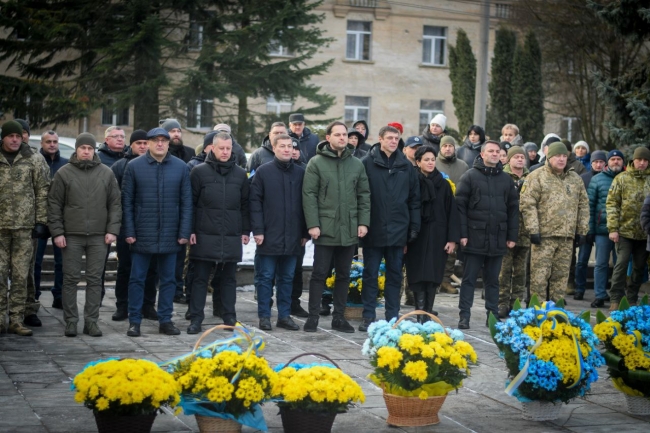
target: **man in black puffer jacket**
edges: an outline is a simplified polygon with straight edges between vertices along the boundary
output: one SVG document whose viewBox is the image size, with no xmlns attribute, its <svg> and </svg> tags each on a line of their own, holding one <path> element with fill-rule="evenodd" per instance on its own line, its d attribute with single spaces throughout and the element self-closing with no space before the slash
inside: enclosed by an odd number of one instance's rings
<svg viewBox="0 0 650 433">
<path fill-rule="evenodd" d="M 274 278 L 277 289 L 278 319 L 275 326 L 295 331 L 299 329 L 290 316 L 292 300 L 292 282 L 297 258 L 301 253 L 301 248 L 309 239 L 302 207 L 302 187 L 305 170 L 292 161 L 293 139 L 289 135 L 283 134 L 273 138 L 272 146 L 275 153 L 275 159 L 271 162 L 259 167 L 252 181 L 250 191 L 250 215 L 252 231 L 257 245 L 256 253 L 257 275 L 256 282 L 258 298 L 259 329 L 272 330 L 270 319 L 271 314 L 270 305 Z"/>
<path fill-rule="evenodd" d="M 248 197 L 249 193 L 249 184 L 245 170 L 236 165 L 235 156 L 232 152 L 232 140 L 229 134 L 219 131 L 215 136 L 212 151 L 208 154 L 204 163 L 194 168 L 191 173 L 192 201 L 195 210 L 189 257 L 193 267 L 194 272 L 190 297 L 190 324 L 187 330 L 188 334 L 195 334 L 201 332 L 201 324 L 204 318 L 204 309 L 207 293 L 208 280 L 212 267 L 216 262 L 220 280 L 219 284 L 221 300 L 223 307 L 223 320 L 226 325 L 235 325 L 236 280 L 235 276 L 238 262 L 242 261 L 242 244 L 248 244 L 250 231 Z"/>
<path fill-rule="evenodd" d="M 499 276 L 503 257 L 508 248 L 513 248 L 518 238 L 519 220 L 519 199 L 517 190 L 510 176 L 503 172 L 503 166 L 499 160 L 500 144 L 494 141 L 488 141 L 483 145 L 481 153 L 476 159 L 473 167 L 462 176 L 456 191 L 456 200 L 460 216 L 461 238 L 460 242 L 463 249 L 465 267 L 460 292 L 459 306 L 460 312 L 459 329 L 468 329 L 474 296 L 474 290 L 479 270 L 483 268 L 483 280 L 485 295 L 485 304 L 488 316 L 491 311 L 498 318 Z"/>
</svg>

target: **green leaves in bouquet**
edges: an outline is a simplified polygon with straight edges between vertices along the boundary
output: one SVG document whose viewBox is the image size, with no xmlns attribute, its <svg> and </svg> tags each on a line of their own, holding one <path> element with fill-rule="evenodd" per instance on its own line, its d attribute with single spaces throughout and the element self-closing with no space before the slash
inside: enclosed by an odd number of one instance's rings
<svg viewBox="0 0 650 433">
<path fill-rule="evenodd" d="M 499 343 L 496 341 L 495 337 L 497 333 L 496 324 L 498 320 L 491 311 L 488 318 L 488 324 L 491 336 L 495 342 L 499 347 Z"/>
<path fill-rule="evenodd" d="M 591 312 L 588 310 L 586 310 L 581 313 L 580 313 L 579 317 L 587 323 L 589 324 L 591 319 Z"/>
<path fill-rule="evenodd" d="M 563 298 L 561 298 L 554 304 L 559 308 L 565 309 L 565 302 Z"/>
<path fill-rule="evenodd" d="M 596 314 L 596 323 L 599 324 L 607 320 L 607 316 L 600 310 L 598 310 Z"/>
<path fill-rule="evenodd" d="M 519 299 L 517 298 L 514 303 L 512 309 L 512 310 L 516 311 L 523 308 Z"/>
<path fill-rule="evenodd" d="M 541 307 L 541 305 L 538 297 L 537 294 L 533 294 L 528 303 L 528 308 L 534 308 L 535 306 L 540 307 Z"/>
<path fill-rule="evenodd" d="M 618 310 L 621 311 L 627 310 L 630 306 L 629 301 L 626 299 L 628 298 L 624 296 L 620 301 Z"/>
<path fill-rule="evenodd" d="M 642 306 L 649 305 L 649 301 L 648 296 L 646 293 L 641 300 L 639 304 L 640 305 Z"/>
</svg>

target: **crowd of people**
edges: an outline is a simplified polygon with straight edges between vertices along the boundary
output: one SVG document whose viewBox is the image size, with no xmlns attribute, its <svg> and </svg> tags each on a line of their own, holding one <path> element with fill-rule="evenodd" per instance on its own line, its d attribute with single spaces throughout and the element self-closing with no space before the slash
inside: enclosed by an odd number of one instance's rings
<svg viewBox="0 0 650 433">
<path fill-rule="evenodd" d="M 0 287 L 1 330 L 28 337 L 41 322 L 38 316 L 42 262 L 48 240 L 52 239 L 55 270 L 52 307 L 63 310 L 66 337 L 78 334 L 77 288 L 83 271 L 86 282 L 82 332 L 95 337 L 103 335 L 97 322 L 104 295 L 104 272 L 111 245 L 116 244 L 118 263 L 113 321 L 129 321 L 127 336 L 139 337 L 142 319 L 158 320 L 160 334 L 175 335 L 181 333 L 172 321 L 174 304 L 186 304 L 187 334 L 201 333 L 209 287 L 213 293 L 213 313 L 227 325 L 236 325 L 236 269 L 242 258 L 242 245 L 255 242 L 255 283 L 260 329 L 272 331 L 271 313 L 275 296 L 278 328 L 300 330 L 291 316 L 305 317 L 304 332 L 317 332 L 320 317 L 330 313 L 329 301 L 323 301 L 327 278 L 334 274 L 331 329 L 348 333 L 356 330 L 345 318 L 352 259 L 361 253 L 363 260 L 362 292 L 363 310 L 359 331 L 365 331 L 376 320 L 379 268 L 385 265 L 385 319 L 398 318 L 404 285 L 409 305 L 432 315 L 437 293 L 459 293 L 451 283 L 460 262 L 459 329 L 469 329 L 476 282 L 482 276 L 486 313 L 506 318 L 516 300 L 525 301 L 533 295 L 555 301 L 572 294 L 574 300 L 584 300 L 588 260 L 595 243 L 594 306 L 616 309 L 623 296 L 637 303 L 640 284 L 646 279 L 650 231 L 650 149 L 638 147 L 628 165 L 621 150 L 591 152 L 584 140 L 573 145 L 552 132 L 539 145 L 523 141 L 515 124 L 504 125 L 500 141 L 488 139 L 482 126 L 471 125 L 462 144 L 446 133 L 446 116 L 437 113 L 420 136 L 402 137 L 403 125 L 395 122 L 379 128 L 377 144 L 368 143 L 369 126 L 362 120 L 349 127 L 340 120 L 327 125 L 323 142 L 306 127 L 303 114 L 292 113 L 287 124 L 274 122 L 262 144 L 248 159 L 227 124 L 217 124 L 196 150 L 184 145 L 181 124 L 171 119 L 148 131 L 134 130 L 127 147 L 125 130 L 109 126 L 99 147 L 94 135 L 85 132 L 76 137 L 75 152 L 69 161 L 60 156 L 56 131 L 42 133 L 40 151 L 29 148 L 29 124 L 19 119 L 2 124 L 0 158 Z M 307 310 L 302 307 L 304 245 L 311 239 L 315 247 Z M 610 256 L 616 264 L 607 294 Z M 632 268 L 630 283 L 626 284 L 629 262 Z"/>
</svg>

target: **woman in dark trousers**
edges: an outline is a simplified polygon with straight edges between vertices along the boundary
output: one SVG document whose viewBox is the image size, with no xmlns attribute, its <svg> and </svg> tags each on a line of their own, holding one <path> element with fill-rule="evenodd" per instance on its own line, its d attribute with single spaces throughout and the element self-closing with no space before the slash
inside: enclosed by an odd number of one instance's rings
<svg viewBox="0 0 650 433">
<path fill-rule="evenodd" d="M 442 282 L 447 255 L 453 251 L 460 239 L 459 216 L 451 186 L 447 179 L 436 168 L 436 158 L 433 147 L 428 146 L 422 146 L 415 153 L 421 196 L 421 229 L 416 240 L 408 244 L 405 258 L 405 262 L 410 288 L 414 292 L 415 308 L 437 315 L 433 308 L 437 288 Z M 421 315 L 417 317 L 421 323 L 428 320 L 427 316 Z"/>
</svg>

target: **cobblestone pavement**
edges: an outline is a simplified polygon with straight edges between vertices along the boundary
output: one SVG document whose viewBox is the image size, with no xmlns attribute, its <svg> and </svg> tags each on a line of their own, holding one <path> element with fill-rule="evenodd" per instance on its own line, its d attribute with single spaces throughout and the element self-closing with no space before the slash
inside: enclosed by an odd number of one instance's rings
<svg viewBox="0 0 650 433">
<path fill-rule="evenodd" d="M 287 361 L 293 356 L 307 352 L 318 352 L 333 358 L 345 372 L 353 376 L 361 385 L 366 395 L 366 403 L 337 416 L 333 432 L 377 433 L 390 432 L 507 432 L 511 431 L 542 432 L 649 432 L 650 418 L 627 415 L 624 397 L 609 383 L 604 367 L 591 395 L 563 406 L 559 419 L 552 422 L 535 422 L 522 420 L 520 402 L 504 393 L 505 367 L 485 326 L 484 305 L 477 290 L 470 329 L 466 333 L 466 340 L 475 346 L 480 363 L 472 369 L 472 375 L 458 392 L 449 395 L 440 412 L 440 425 L 409 428 L 389 427 L 385 422 L 387 414 L 381 391 L 365 377 L 370 373 L 370 364 L 360 352 L 366 333 L 343 334 L 330 329 L 331 317 L 321 317 L 319 333 L 278 329 L 268 332 L 256 330 L 267 342 L 264 354 L 272 365 Z M 155 361 L 167 360 L 189 351 L 199 336 L 186 334 L 187 321 L 182 318 L 187 306 L 175 304 L 174 321 L 183 333 L 173 337 L 158 334 L 157 322 L 143 320 L 141 338 L 126 337 L 128 322 L 113 322 L 110 317 L 114 311 L 114 291 L 108 290 L 100 314 L 99 324 L 104 337 L 94 338 L 81 334 L 75 338 L 65 338 L 62 311 L 50 308 L 51 296 L 48 291 L 41 296 L 42 307 L 39 314 L 44 327 L 34 329 L 34 337 L 20 337 L 9 334 L 0 335 L 0 432 L 84 432 L 97 431 L 91 411 L 75 403 L 70 388 L 70 380 L 89 361 L 113 356 L 118 357 L 145 358 Z M 158 415 L 152 430 L 159 432 L 183 432 L 198 431 L 194 417 L 166 415 Z M 237 303 L 238 319 L 252 328 L 257 327 L 256 304 L 251 291 L 238 290 Z M 435 301 L 441 320 L 448 326 L 456 327 L 458 295 L 440 294 Z M 282 426 L 275 404 L 266 404 L 263 409 L 270 432 L 282 432 Z M 569 300 L 568 308 L 575 312 L 588 308 L 594 293 L 589 290 L 584 301 Z M 219 324 L 221 320 L 213 316 L 207 301 L 205 328 Z M 84 292 L 79 291 L 79 303 L 83 306 Z M 256 430 L 244 427 L 242 432 L 249 433 Z M 404 307 L 402 313 L 409 311 L 411 307 Z M 295 319 L 301 326 L 305 320 Z"/>
</svg>

